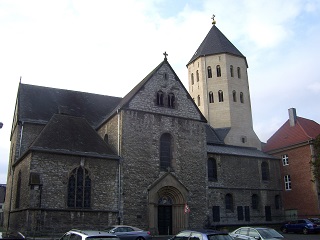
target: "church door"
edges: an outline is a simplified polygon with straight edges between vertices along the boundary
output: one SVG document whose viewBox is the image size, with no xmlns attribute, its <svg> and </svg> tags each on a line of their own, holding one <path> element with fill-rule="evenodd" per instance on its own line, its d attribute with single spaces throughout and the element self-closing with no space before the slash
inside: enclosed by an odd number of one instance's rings
<svg viewBox="0 0 320 240">
<path fill-rule="evenodd" d="M 158 227 L 159 235 L 172 235 L 172 206 L 170 205 L 159 205 L 158 208 Z"/>
</svg>

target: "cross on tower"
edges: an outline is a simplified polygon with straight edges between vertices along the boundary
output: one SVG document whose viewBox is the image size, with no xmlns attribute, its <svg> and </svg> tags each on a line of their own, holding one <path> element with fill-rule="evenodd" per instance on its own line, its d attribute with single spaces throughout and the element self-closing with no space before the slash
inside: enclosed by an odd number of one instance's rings
<svg viewBox="0 0 320 240">
<path fill-rule="evenodd" d="M 167 55 L 166 51 L 162 54 L 166 57 L 163 59 L 167 60 L 168 53 Z"/>
<path fill-rule="evenodd" d="M 214 13 L 211 19 L 212 19 L 212 24 L 215 24 L 217 22 L 214 20 L 215 16 Z"/>
</svg>

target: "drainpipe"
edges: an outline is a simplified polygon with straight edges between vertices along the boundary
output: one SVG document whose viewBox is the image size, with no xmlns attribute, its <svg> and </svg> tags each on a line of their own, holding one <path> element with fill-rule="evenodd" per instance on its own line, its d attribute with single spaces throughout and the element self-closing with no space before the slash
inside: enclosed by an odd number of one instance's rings
<svg viewBox="0 0 320 240">
<path fill-rule="evenodd" d="M 121 224 L 121 215 L 122 217 L 121 210 L 121 160 L 120 143 L 120 112 L 118 108 L 117 110 L 117 118 L 118 122 L 117 135 L 118 135 L 117 144 L 118 145 L 117 148 L 118 154 L 120 157 L 118 164 L 118 224 Z"/>
</svg>

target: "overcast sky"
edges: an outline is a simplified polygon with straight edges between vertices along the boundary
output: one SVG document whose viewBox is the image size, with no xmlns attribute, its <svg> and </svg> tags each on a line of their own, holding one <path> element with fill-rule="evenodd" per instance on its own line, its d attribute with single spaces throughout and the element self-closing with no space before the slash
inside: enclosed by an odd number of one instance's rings
<svg viewBox="0 0 320 240">
<path fill-rule="evenodd" d="M 216 15 L 217 26 L 226 36 L 247 58 L 254 128 L 261 141 L 266 141 L 288 118 L 288 109 L 294 107 L 297 111 L 297 115 L 320 123 L 319 103 L 320 99 L 320 0 L 151 0 L 126 0 L 116 1 L 46 0 L 32 1 L 0 0 L 0 77 L 1 81 L 0 94 L 0 121 L 4 124 L 0 132 L 0 183 L 6 183 L 10 144 L 10 135 L 18 85 L 21 77 L 21 83 L 123 97 L 162 61 L 164 50 L 168 53 L 168 61 L 188 90 L 188 79 L 186 65 L 211 28 L 212 14 Z"/>
</svg>

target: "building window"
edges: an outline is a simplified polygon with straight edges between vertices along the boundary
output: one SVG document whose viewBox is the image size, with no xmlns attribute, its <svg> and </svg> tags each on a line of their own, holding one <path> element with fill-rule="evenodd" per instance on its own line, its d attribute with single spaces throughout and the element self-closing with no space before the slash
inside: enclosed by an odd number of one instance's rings
<svg viewBox="0 0 320 240">
<path fill-rule="evenodd" d="M 196 74 L 197 82 L 199 82 L 199 71 L 197 69 Z"/>
<path fill-rule="evenodd" d="M 241 136 L 241 141 L 242 143 L 246 143 L 247 141 L 247 137 L 245 136 Z"/>
<path fill-rule="evenodd" d="M 231 77 L 234 77 L 233 65 L 230 65 L 230 73 Z"/>
<path fill-rule="evenodd" d="M 233 102 L 234 102 L 238 101 L 236 99 L 236 91 L 234 89 L 232 93 L 233 97 Z"/>
<path fill-rule="evenodd" d="M 172 153 L 172 138 L 170 134 L 168 133 L 164 133 L 160 138 L 160 169 L 162 170 L 166 170 L 171 167 Z"/>
<path fill-rule="evenodd" d="M 175 97 L 173 93 L 169 93 L 171 94 L 168 94 L 168 107 L 170 108 L 174 108 L 175 106 Z"/>
<path fill-rule="evenodd" d="M 257 194 L 253 194 L 252 197 L 252 209 L 253 209 L 257 210 L 259 206 L 259 198 Z"/>
<path fill-rule="evenodd" d="M 243 103 L 244 103 L 244 101 L 243 92 L 240 92 L 240 102 Z"/>
<path fill-rule="evenodd" d="M 197 103 L 199 107 L 200 105 L 200 95 L 198 95 L 197 99 Z"/>
<path fill-rule="evenodd" d="M 162 91 L 158 91 L 157 94 L 157 105 L 159 106 L 163 106 L 164 104 L 164 100 L 163 102 L 164 96 L 164 95 Z"/>
<path fill-rule="evenodd" d="M 208 66 L 207 69 L 208 74 L 208 78 L 212 78 L 212 70 L 210 66 Z"/>
<path fill-rule="evenodd" d="M 237 72 L 238 78 L 241 78 L 241 72 L 240 67 L 237 67 Z"/>
<path fill-rule="evenodd" d="M 194 75 L 195 74 L 191 73 L 191 83 L 193 86 L 194 82 Z"/>
<path fill-rule="evenodd" d="M 220 206 L 213 206 L 212 208 L 213 218 L 213 222 L 220 222 Z"/>
<path fill-rule="evenodd" d="M 217 65 L 216 67 L 217 77 L 221 77 L 221 70 L 220 65 Z"/>
<path fill-rule="evenodd" d="M 68 207 L 73 208 L 90 208 L 91 202 L 91 180 L 89 176 L 88 170 L 80 166 L 80 167 L 74 169 L 71 173 L 69 177 L 68 184 L 68 204 L 67 202 Z"/>
<path fill-rule="evenodd" d="M 281 209 L 281 204 L 282 206 L 281 202 L 281 198 L 280 195 L 276 195 L 275 198 L 275 208 L 277 209 Z"/>
<path fill-rule="evenodd" d="M 21 188 L 21 171 L 19 171 L 18 176 L 17 184 L 16 189 L 16 195 L 15 204 L 15 208 L 20 208 L 20 204 Z"/>
<path fill-rule="evenodd" d="M 282 160 L 283 166 L 289 165 L 288 159 L 288 155 L 287 154 L 283 154 L 285 155 L 282 155 Z"/>
<path fill-rule="evenodd" d="M 164 73 L 164 79 L 167 80 L 168 80 L 168 74 L 166 73 Z"/>
<path fill-rule="evenodd" d="M 223 98 L 223 91 L 221 90 L 219 90 L 218 93 L 219 102 L 223 102 L 224 101 Z"/>
<path fill-rule="evenodd" d="M 213 158 L 209 158 L 208 161 L 208 180 L 211 181 L 217 181 L 217 167 L 216 160 Z"/>
<path fill-rule="evenodd" d="M 214 103 L 214 98 L 213 93 L 211 90 L 209 93 L 209 103 Z"/>
<path fill-rule="evenodd" d="M 229 193 L 225 195 L 225 206 L 226 210 L 229 210 L 233 212 L 233 198 L 232 194 Z"/>
<path fill-rule="evenodd" d="M 262 162 L 261 167 L 262 180 L 265 181 L 269 180 L 269 166 L 267 162 Z"/>
<path fill-rule="evenodd" d="M 286 175 L 284 176 L 285 190 L 291 190 L 292 189 L 291 186 L 291 180 L 290 175 Z"/>
</svg>

